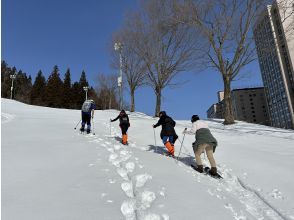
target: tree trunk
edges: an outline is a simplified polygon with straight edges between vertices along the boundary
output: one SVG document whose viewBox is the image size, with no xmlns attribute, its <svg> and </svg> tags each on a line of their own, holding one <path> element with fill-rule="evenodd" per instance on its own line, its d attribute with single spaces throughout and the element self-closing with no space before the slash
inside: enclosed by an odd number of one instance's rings
<svg viewBox="0 0 294 220">
<path fill-rule="evenodd" d="M 161 89 L 156 89 L 156 103 L 155 116 L 157 116 L 158 118 L 160 110 L 161 106 Z"/>
<path fill-rule="evenodd" d="M 132 89 L 131 92 L 131 112 L 134 112 L 135 110 L 135 90 Z"/>
<path fill-rule="evenodd" d="M 232 105 L 231 92 L 231 81 L 229 77 L 223 77 L 224 85 L 224 119 L 225 119 L 224 122 L 225 125 L 234 124 L 234 118 Z"/>
</svg>

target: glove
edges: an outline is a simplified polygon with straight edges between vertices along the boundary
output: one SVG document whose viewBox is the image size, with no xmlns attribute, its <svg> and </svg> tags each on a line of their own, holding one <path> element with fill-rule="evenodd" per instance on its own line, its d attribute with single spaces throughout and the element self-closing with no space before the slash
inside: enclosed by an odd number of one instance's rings
<svg viewBox="0 0 294 220">
<path fill-rule="evenodd" d="M 151 126 L 154 128 L 157 126 L 153 125 Z"/>
</svg>

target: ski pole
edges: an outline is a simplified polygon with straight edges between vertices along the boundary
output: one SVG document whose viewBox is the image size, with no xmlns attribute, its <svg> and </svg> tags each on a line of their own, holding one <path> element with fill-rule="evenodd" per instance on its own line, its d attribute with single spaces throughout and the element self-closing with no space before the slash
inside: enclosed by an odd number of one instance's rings
<svg viewBox="0 0 294 220">
<path fill-rule="evenodd" d="M 79 124 L 80 123 L 82 119 L 80 119 L 76 126 L 73 128 L 76 129 Z"/>
<path fill-rule="evenodd" d="M 111 126 L 111 118 L 109 122 L 110 132 L 110 137 L 112 135 Z"/>
<path fill-rule="evenodd" d="M 157 151 L 157 146 L 156 141 L 155 128 L 153 127 L 154 134 L 154 138 L 156 149 L 156 153 Z"/>
<path fill-rule="evenodd" d="M 94 119 L 92 117 L 92 122 L 93 130 L 92 128 L 93 132 L 93 135 L 95 135 L 94 128 Z"/>
<path fill-rule="evenodd" d="M 185 132 L 182 140 L 180 149 L 177 159 L 178 160 L 180 155 L 183 144 L 184 142 L 185 134 Z"/>
</svg>

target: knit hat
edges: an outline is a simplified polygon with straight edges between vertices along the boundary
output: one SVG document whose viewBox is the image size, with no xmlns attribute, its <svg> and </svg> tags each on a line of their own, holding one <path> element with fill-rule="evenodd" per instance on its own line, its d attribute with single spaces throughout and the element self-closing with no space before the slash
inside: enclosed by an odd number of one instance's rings
<svg viewBox="0 0 294 220">
<path fill-rule="evenodd" d="M 191 117 L 191 121 L 192 123 L 200 119 L 198 115 L 194 115 Z"/>
</svg>

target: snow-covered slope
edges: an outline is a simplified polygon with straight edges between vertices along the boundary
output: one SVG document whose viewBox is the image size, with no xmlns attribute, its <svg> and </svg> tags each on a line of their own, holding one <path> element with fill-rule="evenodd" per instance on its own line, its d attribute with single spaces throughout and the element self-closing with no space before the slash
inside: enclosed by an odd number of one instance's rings
<svg viewBox="0 0 294 220">
<path fill-rule="evenodd" d="M 117 123 L 112 123 L 110 128 L 109 119 L 117 116 L 118 111 L 95 111 L 94 128 L 96 135 L 84 135 L 73 129 L 80 119 L 80 111 L 48 108 L 28 105 L 2 98 L 1 124 L 2 130 L 2 218 L 11 220 L 20 219 L 24 220 L 41 219 L 59 220 L 130 219 L 225 219 L 294 219 L 294 179 L 293 175 L 294 155 L 294 131 L 278 129 L 240 122 L 234 125 L 224 127 L 220 121 L 208 121 L 211 130 L 219 142 L 215 155 L 219 171 L 225 179 L 219 180 L 197 173 L 190 168 L 190 163 L 195 163 L 191 144 L 194 140 L 193 135 L 185 137 L 179 161 L 163 156 L 164 148 L 159 136 L 160 128 L 156 128 L 155 141 L 152 125 L 158 120 L 141 113 L 130 113 L 131 126 L 129 130 L 129 146 L 124 146 L 119 143 L 120 131 Z M 182 130 L 190 125 L 190 121 L 177 121 L 176 129 L 181 142 L 183 139 Z M 176 142 L 176 154 L 178 156 L 181 144 Z"/>
</svg>

